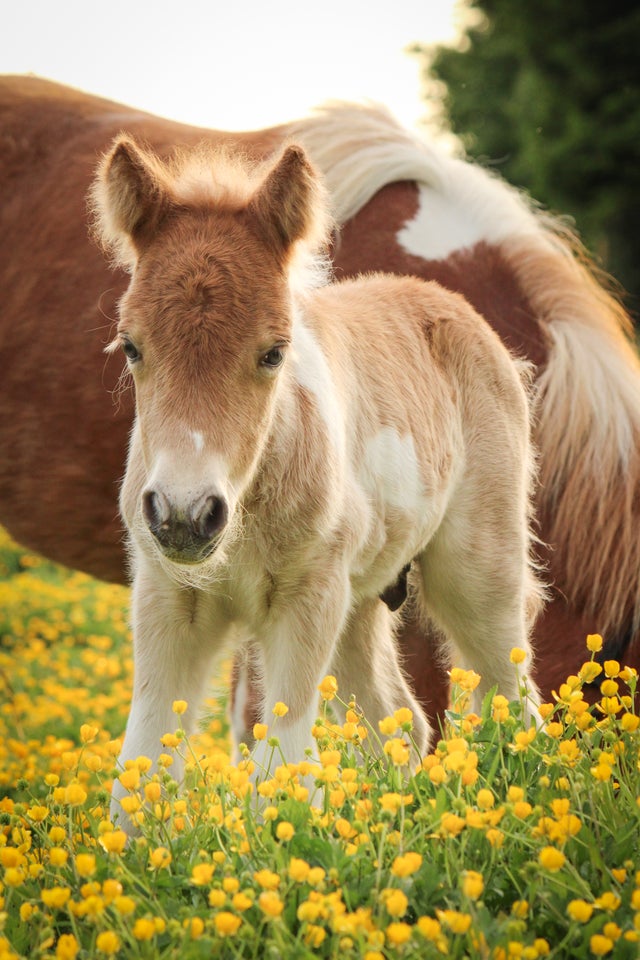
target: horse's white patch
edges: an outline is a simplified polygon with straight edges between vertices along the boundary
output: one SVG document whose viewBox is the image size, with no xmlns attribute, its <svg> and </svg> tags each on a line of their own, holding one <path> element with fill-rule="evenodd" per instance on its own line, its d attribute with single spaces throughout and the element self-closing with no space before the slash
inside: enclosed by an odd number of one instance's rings
<svg viewBox="0 0 640 960">
<path fill-rule="evenodd" d="M 338 400 L 329 365 L 320 344 L 312 332 L 304 323 L 301 317 L 297 315 L 294 319 L 292 349 L 293 372 L 296 382 L 314 396 L 319 413 L 327 428 L 329 438 L 335 449 L 343 456 L 345 451 L 345 443 L 344 416 Z"/>
<path fill-rule="evenodd" d="M 401 435 L 394 427 L 388 426 L 383 428 L 366 443 L 361 471 L 361 481 L 368 494 L 376 500 L 382 500 L 387 506 L 397 508 L 409 513 L 418 512 L 423 501 L 425 493 L 412 435 L 408 434 Z"/>
<path fill-rule="evenodd" d="M 510 236 L 534 233 L 539 235 L 539 227 L 530 209 L 521 195 L 490 176 L 486 171 L 466 163 L 462 169 L 457 161 L 451 160 L 445 189 L 424 184 L 419 186 L 419 207 L 417 215 L 397 233 L 397 241 L 409 254 L 432 260 L 444 259 L 456 251 L 471 247 L 482 241 L 498 244 Z"/>
<path fill-rule="evenodd" d="M 419 190 L 419 208 L 414 219 L 408 222 L 397 234 L 397 240 L 404 250 L 410 254 L 428 260 L 437 260 L 444 259 L 454 251 L 473 246 L 481 240 L 486 238 L 486 234 L 477 222 L 470 218 L 468 212 L 463 211 L 456 202 L 427 186 L 421 186 Z"/>
<path fill-rule="evenodd" d="M 199 431 L 190 431 L 190 436 L 193 441 L 196 452 L 198 454 L 202 453 L 204 446 L 204 438 L 203 434 Z"/>
</svg>

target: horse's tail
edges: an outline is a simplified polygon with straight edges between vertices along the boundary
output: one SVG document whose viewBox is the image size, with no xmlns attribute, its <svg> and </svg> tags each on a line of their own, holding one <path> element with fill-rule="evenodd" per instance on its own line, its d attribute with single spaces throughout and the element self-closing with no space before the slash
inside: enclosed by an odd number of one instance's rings
<svg viewBox="0 0 640 960">
<path fill-rule="evenodd" d="M 599 278 L 572 234 L 551 218 L 539 217 L 545 242 L 539 245 L 516 237 L 503 249 L 549 340 L 548 358 L 536 381 L 537 441 L 541 456 L 539 500 L 548 539 L 553 545 L 552 569 L 569 599 L 593 619 L 597 629 L 613 640 L 635 636 L 640 628 L 640 390 L 640 362 L 631 338 L 631 320 L 615 296 L 608 290 L 605 278 Z"/>
<path fill-rule="evenodd" d="M 627 313 L 583 252 L 576 238 L 563 222 L 540 211 L 526 196 L 475 164 L 452 157 L 401 127 L 385 108 L 335 103 L 291 127 L 291 134 L 302 142 L 326 178 L 336 219 L 341 225 L 357 213 L 384 185 L 405 179 L 425 184 L 451 199 L 486 230 L 486 240 L 497 245 L 513 270 L 536 313 L 548 344 L 548 362 L 539 370 L 536 389 L 537 439 L 540 455 L 539 506 L 547 539 L 553 544 L 551 572 L 556 588 L 594 620 L 595 626 L 613 642 L 626 642 L 640 629 L 640 363 L 631 338 L 632 327 Z"/>
</svg>

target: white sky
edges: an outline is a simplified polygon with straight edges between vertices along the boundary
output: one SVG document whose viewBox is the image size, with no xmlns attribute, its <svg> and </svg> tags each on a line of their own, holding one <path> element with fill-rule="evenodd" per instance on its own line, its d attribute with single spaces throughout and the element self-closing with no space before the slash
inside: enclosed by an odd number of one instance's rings
<svg viewBox="0 0 640 960">
<path fill-rule="evenodd" d="M 262 127 L 303 115 L 308 109 L 328 99 L 372 99 L 387 104 L 403 123 L 414 127 L 427 111 L 420 97 L 419 61 L 403 52 L 408 44 L 452 41 L 455 37 L 454 12 L 460 0 L 322 0 L 313 4 L 300 0 L 51 0 L 14 0 L 5 4 L 0 21 L 0 73 L 35 73 L 160 115 L 198 125 L 238 130 Z"/>
</svg>

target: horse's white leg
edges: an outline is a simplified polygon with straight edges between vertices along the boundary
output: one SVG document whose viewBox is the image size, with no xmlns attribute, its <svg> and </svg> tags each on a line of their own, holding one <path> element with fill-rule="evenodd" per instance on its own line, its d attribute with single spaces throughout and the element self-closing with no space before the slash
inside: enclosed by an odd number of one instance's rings
<svg viewBox="0 0 640 960">
<path fill-rule="evenodd" d="M 360 602 L 350 614 L 332 665 L 338 683 L 339 693 L 343 700 L 355 695 L 358 707 L 362 709 L 365 717 L 377 732 L 379 721 L 401 707 L 407 707 L 413 711 L 413 737 L 421 754 L 428 748 L 431 731 L 430 724 L 404 676 L 400 665 L 399 654 L 394 637 L 394 618 L 385 604 L 377 597 Z"/>
<path fill-rule="evenodd" d="M 473 702 L 477 710 L 485 693 L 496 685 L 501 693 L 509 699 L 519 699 L 521 683 L 526 679 L 528 695 L 527 715 L 535 717 L 540 697 L 531 675 L 532 651 L 528 636 L 532 609 L 540 593 L 528 561 L 528 534 L 525 520 L 508 504 L 482 512 L 483 497 L 458 497 L 459 502 L 452 505 L 435 536 L 418 560 L 421 574 L 421 598 L 428 615 L 444 633 L 452 660 L 457 665 L 475 670 L 482 677 Z M 510 654 L 514 646 L 525 650 L 525 661 L 519 665 L 511 663 Z"/>
<path fill-rule="evenodd" d="M 212 626 L 206 614 L 206 596 L 191 589 L 177 586 L 160 571 L 149 568 L 143 559 L 136 574 L 132 594 L 132 611 L 134 670 L 134 686 L 131 707 L 119 763 L 121 767 L 129 760 L 142 756 L 150 758 L 155 764 L 163 748 L 160 739 L 165 733 L 174 732 L 181 720 L 187 733 L 192 732 L 210 675 L 212 657 L 220 645 L 212 641 Z M 111 815 L 121 812 L 119 801 L 127 792 L 116 778 L 112 792 Z M 175 700 L 185 700 L 189 707 L 180 720 L 171 708 Z M 179 780 L 183 771 L 180 758 L 176 756 L 170 772 Z"/>
<path fill-rule="evenodd" d="M 300 762 L 313 744 L 311 731 L 317 717 L 319 700 L 318 685 L 329 670 L 331 660 L 347 615 L 350 599 L 350 588 L 345 572 L 341 570 L 329 572 L 310 583 L 305 580 L 294 600 L 278 601 L 260 638 L 263 673 L 263 719 L 272 734 L 278 737 L 281 751 L 287 762 Z M 262 779 L 270 761 L 271 749 L 266 740 L 257 743 L 253 756 L 256 765 L 254 779 Z M 286 715 L 275 720 L 272 707 L 280 701 L 288 707 Z M 283 761 L 278 757 L 276 765 Z"/>
</svg>

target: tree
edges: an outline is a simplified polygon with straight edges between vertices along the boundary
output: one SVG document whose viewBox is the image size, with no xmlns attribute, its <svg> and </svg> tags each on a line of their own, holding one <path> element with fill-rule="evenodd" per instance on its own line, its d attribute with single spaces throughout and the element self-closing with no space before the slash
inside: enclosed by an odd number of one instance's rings
<svg viewBox="0 0 640 960">
<path fill-rule="evenodd" d="M 632 295 L 631 308 L 640 302 L 640 263 L 640 7 L 634 2 L 584 0 L 580 3 L 560 3 L 556 0 L 468 0 L 469 23 L 464 44 L 458 49 L 417 47 L 416 51 L 424 60 L 425 77 L 445 85 L 443 106 L 451 130 L 460 137 L 468 155 L 496 167 L 510 181 L 552 210 L 572 216 L 586 245 L 605 268 L 611 271 Z"/>
</svg>

